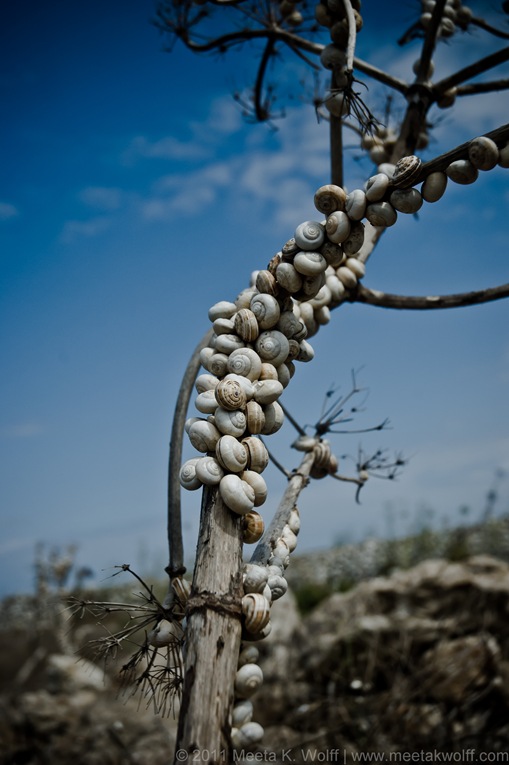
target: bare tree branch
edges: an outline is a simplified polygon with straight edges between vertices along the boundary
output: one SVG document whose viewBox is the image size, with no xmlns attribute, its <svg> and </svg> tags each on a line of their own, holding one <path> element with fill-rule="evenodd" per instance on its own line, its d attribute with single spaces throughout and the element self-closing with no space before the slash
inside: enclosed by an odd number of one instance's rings
<svg viewBox="0 0 509 765">
<path fill-rule="evenodd" d="M 458 87 L 456 95 L 459 96 L 464 96 L 473 95 L 481 93 L 486 93 L 508 89 L 509 89 L 509 79 L 502 79 L 494 81 L 479 83 L 473 83 L 461 86 Z"/>
<path fill-rule="evenodd" d="M 492 26 L 483 19 L 477 17 L 473 17 L 470 19 L 470 23 L 475 25 L 484 30 L 497 37 L 504 39 L 509 39 L 509 32 L 505 32 L 502 30 Z"/>
<path fill-rule="evenodd" d="M 452 75 L 436 83 L 432 87 L 432 91 L 434 100 L 438 100 L 445 92 L 458 85 L 493 68 L 509 59 L 509 47 L 506 47 L 475 62 Z"/>
<path fill-rule="evenodd" d="M 497 300 L 509 297 L 509 283 L 494 287 L 470 292 L 436 296 L 411 296 L 397 295 L 367 288 L 363 285 L 359 285 L 356 292 L 351 298 L 352 302 L 360 302 L 387 308 L 407 310 L 420 310 L 452 308 L 478 304 Z"/>
<path fill-rule="evenodd" d="M 406 95 L 410 85 L 406 82 L 397 78 L 358 58 L 354 58 L 354 68 L 360 72 L 400 92 L 404 95 Z"/>
</svg>

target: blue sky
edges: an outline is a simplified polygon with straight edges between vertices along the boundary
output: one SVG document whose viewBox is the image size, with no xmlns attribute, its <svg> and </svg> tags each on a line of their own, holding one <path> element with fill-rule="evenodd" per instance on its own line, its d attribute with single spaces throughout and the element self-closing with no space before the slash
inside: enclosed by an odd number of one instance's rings
<svg viewBox="0 0 509 765">
<path fill-rule="evenodd" d="M 245 123 L 230 93 L 246 84 L 252 67 L 252 50 L 221 58 L 192 56 L 178 44 L 170 55 L 153 24 L 152 2 L 53 2 L 42 5 L 31 1 L 4 7 L 1 13 L 2 178 L 0 182 L 0 504 L 0 594 L 31 588 L 34 544 L 79 545 L 78 562 L 92 566 L 100 580 L 114 564 L 127 562 L 155 573 L 165 567 L 165 497 L 169 431 L 180 378 L 190 352 L 208 326 L 207 308 L 220 299 L 235 299 L 255 269 L 265 266 L 302 220 L 318 218 L 312 201 L 315 188 L 328 181 L 327 125 L 317 123 L 313 110 L 294 99 L 276 130 Z M 338 540 L 414 529 L 423 522 L 455 522 L 460 506 L 469 505 L 472 520 L 479 517 L 496 468 L 509 469 L 507 386 L 509 381 L 508 304 L 503 302 L 446 312 L 402 313 L 362 306 L 343 306 L 311 342 L 317 354 L 312 364 L 301 365 L 283 400 L 303 424 L 316 420 L 325 391 L 332 383 L 348 391 L 351 370 L 362 368 L 359 381 L 371 391 L 357 426 L 366 427 L 389 417 L 392 430 L 361 437 L 366 450 L 388 447 L 412 458 L 398 482 L 370 481 L 356 506 L 352 489 L 332 481 L 315 482 L 300 499 L 303 527 L 298 550 L 318 549 Z M 443 293 L 482 288 L 509 281 L 507 211 L 509 199 L 507 170 L 495 169 L 467 188 L 450 185 L 443 200 L 388 230 L 368 265 L 366 286 L 409 294 Z M 365 1 L 365 27 L 358 41 L 358 55 L 408 79 L 419 44 L 398 51 L 392 43 L 416 17 L 416 3 L 378 3 Z M 432 112 L 438 126 L 423 160 L 508 121 L 507 93 L 461 100 L 456 111 Z M 478 32 L 440 47 L 434 60 L 440 77 L 504 44 Z M 374 169 L 352 144 L 344 183 L 359 188 Z M 185 533 L 188 556 L 194 552 L 199 511 L 198 493 L 185 495 Z M 298 455 L 288 448 L 295 435 L 287 425 L 271 444 L 289 468 Z M 267 470 L 271 498 L 262 510 L 268 519 L 285 483 L 274 469 Z M 355 454 L 361 438 L 335 437 L 336 454 Z M 382 108 L 387 90 L 370 83 L 369 102 L 373 109 Z M 494 4 L 470 3 L 498 24 L 507 23 Z M 293 61 L 282 82 L 298 83 L 299 74 Z M 507 510 L 507 483 L 502 482 L 499 510 Z M 495 74 L 507 76 L 506 65 Z"/>
</svg>

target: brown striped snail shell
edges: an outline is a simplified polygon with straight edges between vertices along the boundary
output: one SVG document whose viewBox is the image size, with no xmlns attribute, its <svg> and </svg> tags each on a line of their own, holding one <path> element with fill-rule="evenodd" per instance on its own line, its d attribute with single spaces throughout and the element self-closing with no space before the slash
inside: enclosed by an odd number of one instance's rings
<svg viewBox="0 0 509 765">
<path fill-rule="evenodd" d="M 238 374 L 232 372 L 228 372 L 228 373 L 223 379 L 223 381 L 230 380 L 234 381 L 239 384 L 244 392 L 247 402 L 253 397 L 253 383 L 248 377 Z"/>
<path fill-rule="evenodd" d="M 228 301 L 221 301 L 211 306 L 208 312 L 209 321 L 213 322 L 219 318 L 231 318 L 237 310 L 237 306 L 233 303 Z"/>
<path fill-rule="evenodd" d="M 277 295 L 279 290 L 277 282 L 274 275 L 267 269 L 259 271 L 256 277 L 255 284 L 257 289 L 260 293 L 269 294 L 273 296 Z"/>
<path fill-rule="evenodd" d="M 179 476 L 179 480 L 182 487 L 192 491 L 201 488 L 202 484 L 196 475 L 196 465 L 200 458 L 192 458 L 185 462 L 180 469 Z"/>
<path fill-rule="evenodd" d="M 264 522 L 262 516 L 256 511 L 252 510 L 242 516 L 241 526 L 243 542 L 247 544 L 254 544 L 260 540 L 264 531 Z"/>
<path fill-rule="evenodd" d="M 227 364 L 227 368 L 229 372 L 246 378 L 251 381 L 257 380 L 261 372 L 262 365 L 262 361 L 259 355 L 251 348 L 242 348 L 234 350 L 230 355 Z"/>
<path fill-rule="evenodd" d="M 239 728 L 246 723 L 251 722 L 253 714 L 253 705 L 251 701 L 247 699 L 236 701 L 233 708 L 232 715 L 232 724 L 234 728 Z"/>
<path fill-rule="evenodd" d="M 235 315 L 233 321 L 234 327 L 233 332 L 237 334 L 244 342 L 253 342 L 258 336 L 260 330 L 256 316 L 249 308 L 240 309 Z"/>
<path fill-rule="evenodd" d="M 262 406 L 255 400 L 250 400 L 246 406 L 246 414 L 247 428 L 251 434 L 260 434 L 263 430 L 265 423 L 265 415 Z"/>
<path fill-rule="evenodd" d="M 244 347 L 244 342 L 237 334 L 230 334 L 222 334 L 215 337 L 215 346 L 216 352 L 228 355 L 234 351 L 235 349 Z"/>
<path fill-rule="evenodd" d="M 262 594 L 258 592 L 246 593 L 242 598 L 242 612 L 244 616 L 244 622 L 246 630 L 251 633 L 257 633 L 266 626 L 270 618 L 270 605 Z"/>
<path fill-rule="evenodd" d="M 280 318 L 280 307 L 276 298 L 272 295 L 265 293 L 260 293 L 252 297 L 251 304 L 251 310 L 256 318 L 260 328 L 266 330 L 275 326 Z"/>
<path fill-rule="evenodd" d="M 261 333 L 255 343 L 256 350 L 264 362 L 268 361 L 276 367 L 285 361 L 288 355 L 289 348 L 288 339 L 280 332 L 276 330 L 270 330 Z"/>
<path fill-rule="evenodd" d="M 400 159 L 396 164 L 391 181 L 393 186 L 396 187 L 407 188 L 414 185 L 416 179 L 419 175 L 422 165 L 422 161 L 416 155 L 410 155 Z"/>
<path fill-rule="evenodd" d="M 384 173 L 378 173 L 368 179 L 365 186 L 365 197 L 368 203 L 371 202 L 375 202 L 381 200 L 386 192 L 389 184 L 389 177 Z"/>
<path fill-rule="evenodd" d="M 254 400 L 259 404 L 263 406 L 273 403 L 280 397 L 283 391 L 283 387 L 279 380 L 259 380 L 253 384 L 254 392 Z"/>
<path fill-rule="evenodd" d="M 470 161 L 465 159 L 461 160 L 461 159 L 451 163 L 445 171 L 447 176 L 454 182 L 463 185 L 472 184 L 478 177 L 478 171 Z"/>
<path fill-rule="evenodd" d="M 226 506 L 234 512 L 240 515 L 243 515 L 251 510 L 254 505 L 254 491 L 250 485 L 234 473 L 224 475 L 219 484 L 219 492 L 222 499 Z"/>
<path fill-rule="evenodd" d="M 195 400 L 195 405 L 198 410 L 199 411 L 205 414 L 213 414 L 217 405 L 217 401 L 215 395 L 215 389 L 210 389 L 198 394 Z"/>
<path fill-rule="evenodd" d="M 294 267 L 292 263 L 284 262 L 277 266 L 276 273 L 276 277 L 279 284 L 282 288 L 293 294 L 299 291 L 302 286 L 302 276 Z"/>
<path fill-rule="evenodd" d="M 314 251 L 300 251 L 295 256 L 293 262 L 294 268 L 301 274 L 305 276 L 317 276 L 326 270 L 327 266 L 327 262 L 321 253 Z"/>
<path fill-rule="evenodd" d="M 244 445 L 233 436 L 229 435 L 223 435 L 216 444 L 216 456 L 219 462 L 222 467 L 235 473 L 239 473 L 246 468 L 248 461 L 248 453 Z"/>
<path fill-rule="evenodd" d="M 260 507 L 266 500 L 268 491 L 266 482 L 262 475 L 252 470 L 245 470 L 240 475 L 241 479 L 245 481 L 253 488 L 255 496 L 254 501 L 254 507 Z"/>
<path fill-rule="evenodd" d="M 221 435 L 221 433 L 215 424 L 199 419 L 190 426 L 188 434 L 190 441 L 194 448 L 201 452 L 210 452 L 215 450 L 218 441 Z"/>
<path fill-rule="evenodd" d="M 297 226 L 294 236 L 295 242 L 300 249 L 306 251 L 315 251 L 322 245 L 325 239 L 325 234 L 323 226 L 318 221 L 305 221 Z"/>
<path fill-rule="evenodd" d="M 226 410 L 235 410 L 245 408 L 247 401 L 247 396 L 241 384 L 237 380 L 227 379 L 222 379 L 213 391 L 217 403 Z"/>
<path fill-rule="evenodd" d="M 349 193 L 346 199 L 345 210 L 350 220 L 359 221 L 364 217 L 367 201 L 366 203 L 366 195 L 364 191 L 360 189 L 356 189 Z"/>
<path fill-rule="evenodd" d="M 339 245 L 349 237 L 351 225 L 350 220 L 345 212 L 338 210 L 329 215 L 326 222 L 326 232 L 329 240 Z"/>
<path fill-rule="evenodd" d="M 382 227 L 388 227 L 394 225 L 397 219 L 397 213 L 389 202 L 375 202 L 368 205 L 366 209 L 366 218 L 373 226 Z"/>
<path fill-rule="evenodd" d="M 179 576 L 172 579 L 171 583 L 171 587 L 174 594 L 179 604 L 184 609 L 190 597 L 191 587 L 191 582 Z"/>
<path fill-rule="evenodd" d="M 390 194 L 389 201 L 396 211 L 406 214 L 415 214 L 422 207 L 423 201 L 422 197 L 418 190 L 414 188 L 410 188 L 406 189 L 396 189 Z"/>
<path fill-rule="evenodd" d="M 471 141 L 468 148 L 468 157 L 470 161 L 478 170 L 487 171 L 493 169 L 497 164 L 499 160 L 499 151 L 495 142 L 491 139 L 485 136 L 480 136 Z"/>
<path fill-rule="evenodd" d="M 421 193 L 422 197 L 426 202 L 431 203 L 438 201 L 443 195 L 446 189 L 448 180 L 447 176 L 444 172 L 437 171 L 427 176 L 421 188 Z"/>
<path fill-rule="evenodd" d="M 314 198 L 314 203 L 317 210 L 325 215 L 328 215 L 333 212 L 339 210 L 344 210 L 345 208 L 346 192 L 340 187 L 333 184 L 329 184 L 320 187 L 315 193 Z"/>
<path fill-rule="evenodd" d="M 263 472 L 267 466 L 269 461 L 269 457 L 268 452 L 263 442 L 257 436 L 250 436 L 243 439 L 241 443 L 247 451 L 247 468 L 252 471 L 259 473 Z"/>
</svg>

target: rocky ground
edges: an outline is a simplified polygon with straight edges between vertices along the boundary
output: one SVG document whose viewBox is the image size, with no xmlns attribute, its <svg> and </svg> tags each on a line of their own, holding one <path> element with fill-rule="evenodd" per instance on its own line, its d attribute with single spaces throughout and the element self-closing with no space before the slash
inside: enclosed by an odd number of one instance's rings
<svg viewBox="0 0 509 765">
<path fill-rule="evenodd" d="M 391 575 L 366 578 L 348 591 L 330 594 L 305 616 L 300 615 L 294 595 L 290 593 L 273 605 L 273 633 L 260 645 L 265 682 L 254 698 L 256 720 L 265 727 L 264 744 L 243 760 L 249 762 L 257 754 L 267 762 L 350 761 L 358 752 L 466 751 L 509 752 L 509 564 L 497 557 L 479 554 L 458 562 L 430 558 L 408 569 L 397 569 Z M 19 599 L 6 603 L 0 616 L 0 669 L 4 687 L 0 699 L 0 763 L 27 765 L 166 765 L 171 762 L 176 726 L 174 719 L 155 716 L 144 700 L 119 696 L 115 678 L 87 659 L 76 660 L 68 646 L 93 634 L 94 625 L 81 625 L 77 632 L 62 639 L 48 624 L 34 622 L 27 600 Z"/>
</svg>

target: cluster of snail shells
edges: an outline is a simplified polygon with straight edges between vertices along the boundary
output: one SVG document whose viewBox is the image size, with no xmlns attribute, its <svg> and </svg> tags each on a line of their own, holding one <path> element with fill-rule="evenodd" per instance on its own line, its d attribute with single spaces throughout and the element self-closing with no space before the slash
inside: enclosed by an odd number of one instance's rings
<svg viewBox="0 0 509 765">
<path fill-rule="evenodd" d="M 299 26 L 303 21 L 303 16 L 296 6 L 298 4 L 297 0 L 280 0 L 279 5 L 279 9 L 282 20 L 292 27 Z"/>
<path fill-rule="evenodd" d="M 315 7 L 315 19 L 321 26 L 328 27 L 332 43 L 340 47 L 347 47 L 349 29 L 346 11 L 342 0 L 321 0 Z M 352 0 L 351 4 L 352 6 L 355 19 L 356 31 L 361 31 L 363 24 L 361 13 L 361 4 L 360 0 Z"/>
<path fill-rule="evenodd" d="M 438 37 L 447 38 L 452 36 L 456 32 L 456 27 L 460 27 L 463 31 L 467 29 L 473 15 L 471 9 L 466 6 L 463 6 L 460 0 L 446 0 L 438 30 Z M 420 23 L 423 28 L 427 29 L 431 21 L 433 12 L 436 4 L 435 0 L 422 0 L 421 6 L 422 12 L 420 18 Z"/>
</svg>

